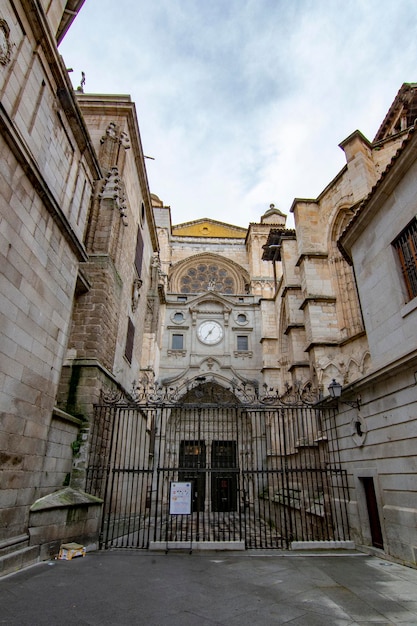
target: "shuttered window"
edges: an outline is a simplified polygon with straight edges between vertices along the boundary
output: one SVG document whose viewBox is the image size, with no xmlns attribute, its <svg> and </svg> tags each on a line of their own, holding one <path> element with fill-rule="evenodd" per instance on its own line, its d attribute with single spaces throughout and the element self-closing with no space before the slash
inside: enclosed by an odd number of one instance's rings
<svg viewBox="0 0 417 626">
<path fill-rule="evenodd" d="M 409 300 L 417 296 L 417 218 L 414 218 L 410 223 L 400 234 L 393 243 L 393 246 L 397 252 Z"/>
<path fill-rule="evenodd" d="M 129 363 L 131 363 L 132 359 L 134 340 L 135 332 L 135 328 L 133 323 L 129 317 L 128 322 L 127 333 L 126 337 L 125 356 Z"/>
<path fill-rule="evenodd" d="M 143 240 L 141 230 L 142 229 L 138 228 L 137 237 L 136 249 L 135 260 L 135 267 L 139 278 L 141 276 L 141 272 L 143 255 Z"/>
</svg>

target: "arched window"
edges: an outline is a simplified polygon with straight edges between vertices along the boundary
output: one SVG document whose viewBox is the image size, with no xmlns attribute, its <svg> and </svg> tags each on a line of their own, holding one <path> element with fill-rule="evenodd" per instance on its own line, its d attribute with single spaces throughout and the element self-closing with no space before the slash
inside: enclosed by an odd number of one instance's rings
<svg viewBox="0 0 417 626">
<path fill-rule="evenodd" d="M 178 263 L 172 270 L 170 277 L 170 285 L 173 292 L 185 294 L 197 294 L 209 291 L 213 291 L 227 295 L 234 295 L 248 292 L 246 286 L 249 282 L 249 277 L 244 269 L 234 262 L 228 259 L 212 254 L 196 255 Z"/>
<path fill-rule="evenodd" d="M 194 266 L 189 268 L 180 278 L 180 293 L 199 293 L 204 291 L 211 290 L 227 294 L 231 294 L 236 293 L 236 286 L 233 278 L 225 267 L 220 267 L 216 264 L 212 263 L 199 263 Z"/>
</svg>

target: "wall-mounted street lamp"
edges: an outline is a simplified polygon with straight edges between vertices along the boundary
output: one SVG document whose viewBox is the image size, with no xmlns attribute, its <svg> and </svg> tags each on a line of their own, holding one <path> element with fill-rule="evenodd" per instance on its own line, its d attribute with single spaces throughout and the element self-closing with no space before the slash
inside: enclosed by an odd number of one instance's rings
<svg viewBox="0 0 417 626">
<path fill-rule="evenodd" d="M 341 398 L 342 389 L 342 385 L 333 379 L 328 388 L 329 393 L 331 398 L 337 399 Z M 358 410 L 360 409 L 360 397 L 355 400 L 349 401 L 342 400 L 341 402 Z"/>
<path fill-rule="evenodd" d="M 352 421 L 352 425 L 354 429 L 354 435 L 358 438 L 357 441 L 358 445 L 363 445 L 364 440 L 366 435 L 366 427 L 364 431 L 364 422 L 358 413 L 356 417 Z M 339 400 L 341 396 L 342 390 L 342 385 L 333 379 L 328 388 L 329 393 L 332 398 Z M 354 408 L 359 412 L 360 406 L 360 397 L 355 400 L 350 401 L 341 400 L 342 403 Z"/>
</svg>

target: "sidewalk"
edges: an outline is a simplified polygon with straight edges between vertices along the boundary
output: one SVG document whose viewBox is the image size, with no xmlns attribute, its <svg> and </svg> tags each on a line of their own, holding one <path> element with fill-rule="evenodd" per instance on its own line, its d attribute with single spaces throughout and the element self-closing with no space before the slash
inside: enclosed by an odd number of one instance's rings
<svg viewBox="0 0 417 626">
<path fill-rule="evenodd" d="M 417 570 L 358 553 L 315 555 L 287 553 L 262 553 L 256 552 L 191 554 L 109 551 L 91 553 L 71 561 L 57 561 L 45 562 L 0 580 L 0 624 L 25 626 L 104 625 L 188 626 L 289 624 L 293 626 L 350 626 L 355 624 L 375 626 L 385 624 L 417 626 Z"/>
</svg>

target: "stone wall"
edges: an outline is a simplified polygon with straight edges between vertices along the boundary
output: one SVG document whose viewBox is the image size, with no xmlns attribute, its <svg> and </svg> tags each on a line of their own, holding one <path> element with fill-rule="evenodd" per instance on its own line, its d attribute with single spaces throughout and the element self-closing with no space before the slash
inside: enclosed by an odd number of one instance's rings
<svg viewBox="0 0 417 626">
<path fill-rule="evenodd" d="M 363 478 L 372 478 L 374 482 L 385 553 L 408 564 L 417 565 L 417 525 L 416 457 L 417 435 L 416 398 L 415 394 L 416 384 L 417 360 L 391 369 L 391 373 L 382 372 L 364 377 L 354 393 L 361 398 L 360 410 L 350 409 L 340 403 L 337 424 L 342 463 L 348 471 L 350 494 L 349 515 L 352 539 L 359 545 L 372 550 L 373 541 L 363 482 Z M 362 437 L 358 437 L 355 425 L 357 419 L 361 420 Z"/>
<path fill-rule="evenodd" d="M 65 67 L 54 43 L 55 32 L 51 33 L 39 4 L 32 4 L 29 12 L 26 3 L 5 1 L 2 5 L 2 16 L 9 30 L 6 40 L 9 54 L 0 67 L 0 236 L 2 255 L 2 288 L 0 334 L 1 374 L 1 403 L 0 450 L 2 469 L 2 493 L 0 515 L 0 539 L 12 546 L 22 545 L 15 539 L 27 535 L 29 506 L 47 491 L 60 488 L 71 466 L 72 454 L 71 443 L 77 436 L 77 424 L 64 422 L 53 413 L 57 388 L 68 339 L 73 296 L 77 279 L 78 263 L 87 259 L 82 240 L 94 181 L 99 172 L 97 160 L 88 142 L 88 135 L 82 120 Z M 50 17 L 55 29 L 62 18 L 55 6 L 55 15 Z"/>
<path fill-rule="evenodd" d="M 31 193 L 30 183 L 4 142 L 2 148 L 3 163 L 10 165 L 9 173 L 3 170 L 0 187 L 5 179 L 13 185 L 14 178 L 21 178 L 6 204 L 3 198 L 1 205 L 3 249 L 5 253 L 2 296 L 3 314 L 1 344 L 3 377 L 2 392 L 2 425 L 0 434 L 4 487 L 14 493 L 12 507 L 0 511 L 1 537 L 22 533 L 27 522 L 27 508 L 37 496 L 42 482 L 40 478 L 47 449 L 47 443 L 58 380 L 67 341 L 72 300 L 77 272 L 77 259 L 68 247 L 61 231 L 45 210 L 39 197 Z M 16 207 L 13 214 L 8 209 L 9 205 Z"/>
<path fill-rule="evenodd" d="M 391 557 L 411 565 L 417 565 L 417 513 L 416 464 L 417 424 L 416 420 L 417 348 L 417 299 L 414 293 L 408 294 L 398 256 L 393 243 L 400 233 L 415 219 L 417 195 L 416 176 L 417 170 L 415 129 L 411 128 L 407 137 L 401 136 L 404 142 L 402 148 L 340 238 L 343 249 L 354 265 L 372 363 L 365 375 L 346 388 L 342 399 L 358 398 L 359 408 L 344 412 L 341 407 L 338 422 L 343 461 L 350 473 L 351 489 L 351 524 L 356 542 L 370 550 L 382 550 Z M 415 260 L 411 253 L 406 271 L 415 271 Z M 414 247 L 412 235 L 409 235 L 410 250 Z"/>
</svg>

